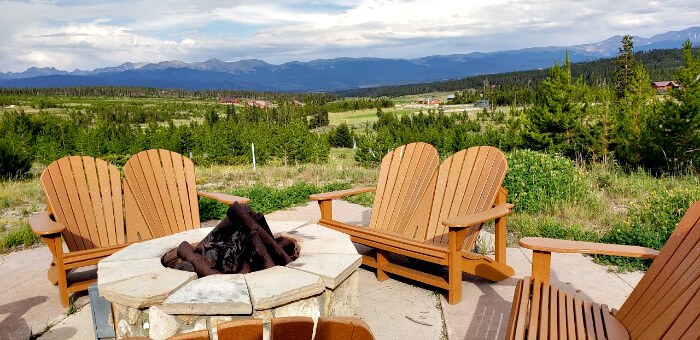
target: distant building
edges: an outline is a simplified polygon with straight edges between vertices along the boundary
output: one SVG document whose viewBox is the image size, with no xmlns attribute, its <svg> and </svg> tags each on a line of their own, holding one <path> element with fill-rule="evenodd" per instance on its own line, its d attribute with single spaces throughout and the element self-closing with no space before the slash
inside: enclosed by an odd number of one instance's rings
<svg viewBox="0 0 700 340">
<path fill-rule="evenodd" d="M 666 92 L 671 89 L 682 89 L 682 86 L 672 81 L 660 81 L 656 82 L 652 82 L 651 87 L 656 90 L 657 90 L 658 93 L 662 93 Z"/>
<path fill-rule="evenodd" d="M 293 100 L 293 105 L 298 106 L 304 106 L 305 104 L 299 101 L 295 100 Z"/>
<path fill-rule="evenodd" d="M 440 100 L 432 97 L 428 98 L 422 99 L 419 101 L 419 104 L 432 105 L 438 105 L 440 102 Z"/>
<path fill-rule="evenodd" d="M 250 107 L 266 108 L 271 106 L 271 104 L 270 102 L 257 100 L 258 101 L 252 100 L 248 100 L 247 103 L 247 107 L 252 108 Z"/>
<path fill-rule="evenodd" d="M 453 94 L 449 95 L 448 95 L 447 99 L 448 101 L 451 100 L 455 99 L 455 95 Z"/>
<path fill-rule="evenodd" d="M 478 100 L 476 103 L 476 107 L 485 108 L 489 108 L 490 106 L 489 100 Z"/>
<path fill-rule="evenodd" d="M 219 100 L 219 104 L 224 104 L 228 105 L 240 103 L 240 100 L 237 98 L 222 98 Z"/>
</svg>

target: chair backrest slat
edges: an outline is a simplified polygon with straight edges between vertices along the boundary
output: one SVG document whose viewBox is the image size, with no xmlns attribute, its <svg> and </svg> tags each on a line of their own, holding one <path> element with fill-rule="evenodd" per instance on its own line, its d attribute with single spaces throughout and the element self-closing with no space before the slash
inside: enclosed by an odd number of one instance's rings
<svg viewBox="0 0 700 340">
<path fill-rule="evenodd" d="M 434 147 L 425 143 L 412 143 L 400 147 L 390 152 L 383 158 L 373 208 L 373 213 L 370 220 L 370 228 L 392 231 L 413 237 L 416 228 L 411 226 L 415 221 L 414 217 L 418 209 L 425 206 L 423 202 L 426 191 L 430 190 L 431 183 L 439 163 L 439 157 Z"/>
<path fill-rule="evenodd" d="M 493 206 L 499 189 L 503 182 L 507 169 L 507 162 L 502 152 L 496 148 L 488 146 L 479 146 L 460 151 L 443 161 L 438 172 L 438 177 L 432 204 L 428 230 L 425 240 L 441 244 L 447 244 L 447 236 L 449 229 L 442 224 L 443 219 L 453 216 L 461 216 L 483 211 Z M 481 226 L 471 229 L 465 240 L 465 246 L 470 249 L 477 237 Z"/>
<path fill-rule="evenodd" d="M 677 334 L 692 325 L 680 323 L 686 313 L 695 315 L 699 314 L 698 305 L 698 297 L 700 285 L 700 200 L 690 207 L 653 263 L 615 316 L 630 332 L 632 338 L 644 338 L 657 339 L 663 337 L 670 330 Z"/>
<path fill-rule="evenodd" d="M 149 183 L 146 175 L 151 169 L 145 153 L 143 152 L 132 156 L 125 165 L 124 169 L 126 190 L 130 190 L 142 216 L 144 219 L 152 235 L 148 236 L 142 235 L 142 237 L 147 238 L 161 237 L 167 235 L 166 231 L 162 229 L 163 225 L 158 214 L 157 207 L 152 195 L 155 190 L 155 183 Z M 129 216 L 127 216 L 127 226 L 128 224 Z"/>
<path fill-rule="evenodd" d="M 47 200 L 47 209 L 53 214 L 55 219 L 66 226 L 63 236 L 70 251 L 84 250 L 126 243 L 124 232 L 124 215 L 120 176 L 117 168 L 102 160 L 87 156 L 73 156 L 62 158 L 50 164 L 42 174 L 40 180 L 45 192 Z"/>
<path fill-rule="evenodd" d="M 194 165 L 191 160 L 177 153 L 162 149 L 143 151 L 131 157 L 127 162 L 124 168 L 126 186 L 132 193 L 137 206 L 153 237 L 159 237 L 187 230 L 199 228 L 200 224 L 194 169 Z"/>
</svg>

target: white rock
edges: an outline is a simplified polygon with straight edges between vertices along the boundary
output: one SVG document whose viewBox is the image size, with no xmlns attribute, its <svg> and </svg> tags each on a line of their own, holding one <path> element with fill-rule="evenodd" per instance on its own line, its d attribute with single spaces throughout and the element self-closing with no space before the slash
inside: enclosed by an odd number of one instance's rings
<svg viewBox="0 0 700 340">
<path fill-rule="evenodd" d="M 322 293 L 325 289 L 320 277 L 316 275 L 285 267 L 278 266 L 244 275 L 251 298 L 254 309 L 259 310 L 272 308 Z"/>
<path fill-rule="evenodd" d="M 308 298 L 286 304 L 273 309 L 274 318 L 296 316 L 301 316 L 312 317 L 315 323 L 320 316 L 323 308 L 322 304 L 325 299 L 323 299 L 317 296 L 313 296 Z"/>
<path fill-rule="evenodd" d="M 346 280 L 342 282 L 333 290 L 327 290 L 325 295 L 326 299 L 324 308 L 325 312 L 325 316 L 353 316 L 359 307 L 359 282 L 360 275 L 358 271 L 354 271 Z"/>
<path fill-rule="evenodd" d="M 353 255 L 358 253 L 351 241 L 349 235 L 318 225 L 312 224 L 292 230 L 284 234 L 293 238 L 297 241 L 300 248 L 300 254 L 346 254 Z"/>
<path fill-rule="evenodd" d="M 242 274 L 221 274 L 207 276 L 190 282 L 186 285 L 175 292 L 166 299 L 163 304 L 163 310 L 168 313 L 173 314 L 193 314 L 206 315 L 229 314 L 252 314 L 252 306 L 245 279 Z"/>
<path fill-rule="evenodd" d="M 122 281 L 134 277 L 164 269 L 160 259 L 151 258 L 151 259 L 130 260 L 124 261 L 108 262 L 98 261 L 98 289 L 102 296 L 102 290 L 105 285 Z"/>
<path fill-rule="evenodd" d="M 199 242 L 210 233 L 213 227 L 208 228 L 200 228 L 186 231 L 175 234 L 162 237 L 142 242 L 148 244 L 154 244 L 176 247 L 184 241 L 191 243 L 195 243 Z"/>
<path fill-rule="evenodd" d="M 140 308 L 160 304 L 173 292 L 197 277 L 198 276 L 194 273 L 166 268 L 155 272 L 133 277 L 129 279 L 100 287 L 100 291 L 101 295 L 111 302 L 135 308 Z M 113 262 L 116 263 L 124 263 L 122 262 Z"/>
<path fill-rule="evenodd" d="M 301 221 L 267 221 L 271 231 L 276 236 L 281 233 L 286 233 L 307 224 L 307 222 Z"/>
<path fill-rule="evenodd" d="M 328 288 L 334 289 L 339 284 L 359 268 L 363 257 L 359 255 L 333 254 L 311 254 L 305 253 L 293 262 L 288 264 L 287 267 L 307 272 L 318 275 L 322 278 L 324 285 Z"/>
<path fill-rule="evenodd" d="M 162 340 L 168 337 L 175 335 L 179 329 L 179 324 L 175 316 L 166 313 L 158 306 L 151 306 L 149 309 L 149 322 L 150 324 L 149 337 L 155 340 Z"/>
<path fill-rule="evenodd" d="M 159 244 L 147 243 L 134 243 L 103 259 L 99 262 L 108 262 L 119 261 L 134 260 L 154 258 L 160 260 L 162 256 L 174 247 Z"/>
</svg>

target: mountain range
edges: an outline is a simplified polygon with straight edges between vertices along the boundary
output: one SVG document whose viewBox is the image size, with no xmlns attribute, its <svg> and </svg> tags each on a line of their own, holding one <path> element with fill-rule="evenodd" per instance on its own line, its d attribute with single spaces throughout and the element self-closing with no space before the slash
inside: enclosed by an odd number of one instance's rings
<svg viewBox="0 0 700 340">
<path fill-rule="evenodd" d="M 411 59 L 365 58 L 342 58 L 313 60 L 308 62 L 291 62 L 275 65 L 256 59 L 228 62 L 216 59 L 200 62 L 165 61 L 157 63 L 127 63 L 114 67 L 99 68 L 91 71 L 82 70 L 64 71 L 53 68 L 30 68 L 23 72 L 0 72 L 0 87 L 58 87 L 81 86 L 129 86 L 185 89 L 189 90 L 216 89 L 299 92 L 335 91 L 377 86 L 405 84 L 453 79 L 476 75 L 498 73 L 551 67 L 554 60 L 562 60 L 566 50 L 572 62 L 588 61 L 617 55 L 623 36 L 614 36 L 601 42 L 571 46 L 539 47 L 487 53 L 476 52 L 467 54 L 437 55 Z M 693 27 L 680 31 L 671 31 L 648 38 L 634 37 L 635 51 L 658 49 L 680 48 L 683 42 L 689 38 L 696 46 L 700 43 L 700 27 Z"/>
</svg>

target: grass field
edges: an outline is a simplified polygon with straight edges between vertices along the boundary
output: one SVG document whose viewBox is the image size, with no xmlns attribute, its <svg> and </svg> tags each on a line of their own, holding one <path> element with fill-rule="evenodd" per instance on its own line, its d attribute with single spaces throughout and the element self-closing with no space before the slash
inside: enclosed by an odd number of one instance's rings
<svg viewBox="0 0 700 340">
<path fill-rule="evenodd" d="M 349 125 L 358 126 L 368 122 L 373 122 L 377 120 L 376 109 L 362 109 L 364 110 L 344 111 L 346 112 L 329 113 L 329 125 L 336 126 L 344 122 Z M 420 109 L 405 109 L 387 108 L 382 110 L 382 112 L 397 115 L 399 119 L 402 115 L 418 113 Z"/>
</svg>

